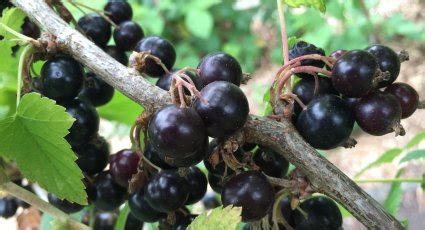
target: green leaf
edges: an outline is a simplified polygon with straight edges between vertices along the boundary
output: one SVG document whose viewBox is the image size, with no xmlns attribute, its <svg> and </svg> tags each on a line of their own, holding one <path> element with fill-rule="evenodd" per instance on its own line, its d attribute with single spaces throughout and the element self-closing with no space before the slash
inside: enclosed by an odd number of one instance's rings
<svg viewBox="0 0 425 230">
<path fill-rule="evenodd" d="M 382 164 L 391 162 L 398 156 L 402 153 L 402 149 L 396 148 L 388 150 L 384 153 L 376 160 L 372 162 L 355 175 L 355 178 L 357 178 L 362 174 L 369 169 L 382 165 Z"/>
<path fill-rule="evenodd" d="M 418 150 L 412 151 L 408 153 L 401 159 L 399 163 L 401 163 L 405 162 L 422 158 L 425 158 L 425 149 L 422 149 Z"/>
<path fill-rule="evenodd" d="M 3 12 L 3 16 L 1 17 L 0 22 L 4 24 L 10 28 L 16 31 L 20 31 L 25 17 L 25 15 L 20 9 L 16 8 L 10 8 Z M 13 38 L 17 38 L 16 37 L 5 30 L 4 28 L 0 27 L 0 33 L 4 38 L 6 40 Z"/>
<path fill-rule="evenodd" d="M 384 203 L 384 205 L 385 209 L 393 215 L 395 215 L 397 213 L 401 203 L 402 193 L 401 182 L 393 182 L 389 193 Z M 397 172 L 396 177 L 397 178 L 399 178 L 403 171 L 403 169 L 401 169 Z"/>
<path fill-rule="evenodd" d="M 210 212 L 205 212 L 196 217 L 194 221 L 188 226 L 187 230 L 229 230 L 236 229 L 237 225 L 241 222 L 241 216 L 242 208 L 240 207 L 227 206 L 226 208 L 220 207 L 216 208 Z"/>
<path fill-rule="evenodd" d="M 37 183 L 46 190 L 55 194 L 60 198 L 81 204 L 87 204 L 86 194 L 84 185 L 82 181 L 83 175 L 81 171 L 75 162 L 77 158 L 70 146 L 63 137 L 69 133 L 68 129 L 72 126 L 74 119 L 66 112 L 64 107 L 56 105 L 54 101 L 35 93 L 25 94 L 17 108 L 17 112 L 13 117 L 9 117 L 0 121 L 0 155 L 16 160 L 18 167 L 25 178 Z"/>
<path fill-rule="evenodd" d="M 98 109 L 100 116 L 109 120 L 115 121 L 126 124 L 132 125 L 139 114 L 143 111 L 143 107 L 133 101 L 125 96 L 121 92 L 115 91 L 114 97 L 107 105 L 103 106 Z"/>
<path fill-rule="evenodd" d="M 411 148 L 417 145 L 424 140 L 425 140 L 425 131 L 420 133 L 419 133 L 414 137 L 410 140 L 406 146 L 406 148 Z"/>
<path fill-rule="evenodd" d="M 283 2 L 292 7 L 296 7 L 295 8 L 302 6 L 312 7 L 324 13 L 326 10 L 325 0 L 283 0 Z"/>
<path fill-rule="evenodd" d="M 296 44 L 298 40 L 296 36 L 292 36 L 287 39 L 288 41 L 288 47 L 292 47 Z"/>
<path fill-rule="evenodd" d="M 121 210 L 120 211 L 117 221 L 115 225 L 114 230 L 123 230 L 125 229 L 125 225 L 127 220 L 127 216 L 129 215 L 130 211 L 128 204 L 129 203 L 125 203 L 125 205 L 123 209 Z"/>
<path fill-rule="evenodd" d="M 189 31 L 194 35 L 200 38 L 206 39 L 210 36 L 213 28 L 214 20 L 211 14 L 207 10 L 191 9 L 187 14 L 185 17 L 185 23 Z"/>
</svg>

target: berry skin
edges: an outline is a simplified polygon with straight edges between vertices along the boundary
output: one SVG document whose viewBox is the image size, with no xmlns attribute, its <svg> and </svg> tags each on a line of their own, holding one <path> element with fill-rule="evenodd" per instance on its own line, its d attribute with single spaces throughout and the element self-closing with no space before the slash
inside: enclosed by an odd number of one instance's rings
<svg viewBox="0 0 425 230">
<path fill-rule="evenodd" d="M 137 43 L 135 49 L 136 52 L 148 52 L 152 55 L 160 59 L 167 69 L 171 70 L 176 60 L 176 52 L 174 47 L 169 41 L 157 36 L 149 36 L 151 37 L 146 37 Z M 143 72 L 147 74 L 152 77 L 159 77 L 165 74 L 164 69 L 153 60 L 151 58 L 147 58 Z"/>
<path fill-rule="evenodd" d="M 178 172 L 172 171 L 165 171 L 163 170 L 152 176 L 150 180 L 145 187 L 145 198 L 149 205 L 154 209 L 160 212 L 171 212 L 183 207 L 188 198 L 189 194 L 189 188 L 187 183 L 185 179 L 179 176 Z"/>
<path fill-rule="evenodd" d="M 21 33 L 25 35 L 26 36 L 30 37 L 34 39 L 38 39 L 40 36 L 41 32 L 38 26 L 34 23 L 27 17 L 25 17 L 24 22 L 21 27 Z"/>
<path fill-rule="evenodd" d="M 93 225 L 93 230 L 113 230 L 118 218 L 118 216 L 116 213 L 110 212 L 100 212 L 95 215 Z"/>
<path fill-rule="evenodd" d="M 315 45 L 302 41 L 298 41 L 289 51 L 289 60 L 291 60 L 301 56 L 312 54 L 318 54 L 324 56 L 325 54 L 324 50 L 315 46 Z M 304 60 L 302 61 L 301 62 L 301 66 L 314 66 L 319 68 L 323 68 L 325 64 L 325 63 L 319 60 Z M 305 73 L 299 73 L 298 76 L 303 77 L 310 77 L 310 75 Z"/>
<path fill-rule="evenodd" d="M 106 46 L 103 50 L 117 61 L 125 66 L 129 65 L 128 64 L 128 58 L 125 52 L 121 50 L 120 50 L 115 46 Z"/>
<path fill-rule="evenodd" d="M 338 207 L 335 202 L 328 198 L 323 196 L 318 196 L 308 199 L 301 203 L 300 207 L 303 211 L 307 213 L 307 219 L 303 214 L 296 210 L 293 214 L 294 221 L 296 229 L 305 230 L 311 229 L 324 230 L 337 230 L 341 228 L 342 224 L 342 216 L 340 211 Z"/>
<path fill-rule="evenodd" d="M 394 128 L 400 121 L 402 113 L 402 109 L 399 102 L 395 96 L 386 92 L 381 92 L 377 91 L 362 98 L 357 104 L 355 112 L 356 120 L 358 124 L 362 129 L 364 131 L 372 135 L 379 136 L 384 135 L 393 131 L 394 131 Z"/>
<path fill-rule="evenodd" d="M 202 198 L 205 194 L 207 190 L 208 181 L 205 175 L 198 167 L 193 166 L 188 168 L 187 169 L 187 173 L 184 177 L 188 184 L 190 189 L 188 198 L 185 204 L 186 205 L 194 204 L 195 203 L 202 199 Z"/>
<path fill-rule="evenodd" d="M 18 206 L 16 202 L 16 199 L 12 197 L 2 197 L 4 198 L 0 198 L 0 216 L 4 218 L 9 218 L 15 215 L 15 214 L 17 210 Z"/>
<path fill-rule="evenodd" d="M 240 88 L 233 84 L 225 81 L 217 81 L 208 85 L 201 90 L 201 95 L 209 104 L 205 104 L 198 99 L 194 102 L 193 106 L 203 121 L 207 129 L 207 134 L 212 137 L 225 137 L 231 135 L 243 126 L 247 120 L 249 110 L 249 106 L 247 98 Z"/>
<path fill-rule="evenodd" d="M 388 86 L 396 80 L 399 74 L 400 70 L 400 61 L 397 54 L 391 48 L 381 45 L 372 45 L 374 46 L 367 47 L 365 50 L 371 54 L 376 58 L 379 65 L 380 70 L 384 72 L 389 71 L 390 72 L 390 76 L 389 80 L 384 80 L 378 83 L 378 88 L 382 88 Z"/>
<path fill-rule="evenodd" d="M 76 119 L 73 124 L 69 131 L 70 133 L 64 138 L 69 142 L 74 149 L 81 145 L 88 142 L 91 138 L 95 136 L 98 131 L 99 127 L 99 116 L 95 108 L 91 104 L 77 99 L 65 105 L 67 114 L 68 112 L 72 117 Z"/>
<path fill-rule="evenodd" d="M 95 137 L 91 139 L 88 143 L 86 143 L 81 146 L 74 148 L 75 152 L 78 158 L 76 162 L 83 172 L 88 175 L 94 175 L 103 171 L 103 169 L 107 166 L 109 154 L 109 146 L 105 139 L 99 136 L 95 136 Z"/>
<path fill-rule="evenodd" d="M 223 176 L 217 175 L 212 173 L 208 173 L 208 181 L 210 186 L 213 190 L 213 191 L 217 193 L 221 193 L 223 188 L 223 185 L 225 181 L 225 179 L 223 179 Z"/>
<path fill-rule="evenodd" d="M 227 172 L 226 176 L 235 173 L 231 168 L 227 166 L 223 160 L 221 158 L 217 165 L 213 166 L 211 162 L 210 161 L 211 154 L 216 150 L 217 144 L 216 140 L 214 140 L 209 144 L 206 156 L 204 159 L 204 164 L 207 170 L 211 173 L 217 175 L 222 176 Z M 239 147 L 233 154 L 238 161 L 241 162 L 243 161 L 245 156 L 246 156 L 245 152 L 241 149 Z"/>
<path fill-rule="evenodd" d="M 294 219 L 294 212 L 291 207 L 290 199 L 288 197 L 282 200 L 281 199 L 280 205 L 280 209 L 282 216 L 287 222 L 290 226 L 295 226 Z"/>
<path fill-rule="evenodd" d="M 308 105 L 306 109 L 302 111 L 298 118 L 296 126 L 297 129 L 303 138 L 314 148 L 328 150 L 340 146 L 349 138 L 353 128 L 355 119 L 351 111 L 344 101 L 337 96 L 333 95 L 325 95 L 312 100 Z"/>
<path fill-rule="evenodd" d="M 264 172 L 268 176 L 281 178 L 286 175 L 287 172 L 289 167 L 289 163 L 286 159 L 276 152 L 269 148 L 267 148 L 262 146 L 257 149 L 257 150 L 254 155 L 253 159 L 256 165 L 260 167 L 260 170 Z"/>
<path fill-rule="evenodd" d="M 128 51 L 133 50 L 138 41 L 139 41 L 144 37 L 144 33 L 142 29 L 138 24 L 133 21 L 125 21 L 118 25 L 120 26 L 114 31 L 113 37 L 117 47 L 122 50 L 124 51 Z"/>
<path fill-rule="evenodd" d="M 168 222 L 167 218 L 162 218 L 159 222 L 159 229 L 162 230 L 186 230 L 187 228 L 197 216 L 198 215 L 193 215 L 191 214 L 186 216 L 180 212 L 176 212 L 176 216 L 175 221 L 173 224 L 168 223 Z"/>
<path fill-rule="evenodd" d="M 344 100 L 346 104 L 350 109 L 350 110 L 354 112 L 358 102 L 362 99 L 360 98 L 355 98 L 343 97 L 342 99 Z"/>
<path fill-rule="evenodd" d="M 78 19 L 78 25 L 82 30 L 83 33 L 97 45 L 100 47 L 105 47 L 109 40 L 110 40 L 111 34 L 111 25 L 100 15 L 96 13 L 90 13 Z"/>
<path fill-rule="evenodd" d="M 73 213 L 75 213 L 80 211 L 85 207 L 79 204 L 70 202 L 66 200 L 62 200 L 60 199 L 55 195 L 51 193 L 48 194 L 48 202 L 57 208 L 68 214 Z"/>
<path fill-rule="evenodd" d="M 390 85 L 385 89 L 385 92 L 389 93 L 395 96 L 399 102 L 401 106 L 402 110 L 402 118 L 406 118 L 412 115 L 416 110 L 419 104 L 419 96 L 415 89 L 409 85 L 404 83 L 394 83 Z"/>
<path fill-rule="evenodd" d="M 338 60 L 333 67 L 332 72 L 332 82 L 335 89 L 339 92 L 345 96 L 350 97 L 361 97 L 365 95 L 374 88 L 374 79 L 379 67 L 376 58 L 371 54 L 365 51 L 359 50 L 353 50 L 348 52 L 340 58 Z"/>
<path fill-rule="evenodd" d="M 214 193 L 209 192 L 203 197 L 202 201 L 203 205 L 207 210 L 216 208 L 222 205 L 220 201 Z"/>
<path fill-rule="evenodd" d="M 94 74 L 92 73 L 87 73 L 86 78 L 86 84 L 80 93 L 79 92 L 78 98 L 89 101 L 91 104 L 97 107 L 98 106 L 104 105 L 108 103 L 108 102 L 112 100 L 114 93 L 114 88 Z"/>
<path fill-rule="evenodd" d="M 84 74 L 82 66 L 76 61 L 70 57 L 66 56 L 57 56 L 47 61 L 42 67 L 41 72 L 41 86 L 43 95 L 60 103 L 72 100 L 77 96 L 81 89 L 83 85 L 83 80 Z"/>
<path fill-rule="evenodd" d="M 106 14 L 114 23 L 119 24 L 125 21 L 131 20 L 133 15 L 133 12 L 131 6 L 127 1 L 123 0 L 109 0 L 105 7 L 104 8 L 104 12 L 105 10 Z"/>
<path fill-rule="evenodd" d="M 154 150 L 153 149 L 150 144 L 146 144 L 148 145 L 145 147 L 144 155 L 150 162 L 159 167 L 162 169 L 178 169 L 168 164 L 163 160 L 160 157 L 159 153 Z"/>
<path fill-rule="evenodd" d="M 125 225 L 124 230 L 142 230 L 143 228 L 144 223 L 135 217 L 130 212 L 127 217 L 127 219 Z"/>
<path fill-rule="evenodd" d="M 120 185 L 127 188 L 130 180 L 133 174 L 136 174 L 140 159 L 139 155 L 134 151 L 127 149 L 125 149 L 118 152 L 110 157 L 110 172 L 115 182 Z"/>
<path fill-rule="evenodd" d="M 231 205 L 242 207 L 242 221 L 247 222 L 258 220 L 267 215 L 274 202 L 274 192 L 272 187 L 265 176 L 261 173 L 256 171 L 246 171 L 248 172 L 243 172 L 233 177 L 228 181 L 224 185 L 222 192 L 221 191 L 223 205 L 224 207 Z"/>
<path fill-rule="evenodd" d="M 181 108 L 175 105 L 168 105 L 157 111 L 153 116 L 149 122 L 148 129 L 148 136 L 153 149 L 166 157 L 181 159 L 191 156 L 200 155 L 205 156 L 205 151 L 207 147 L 206 141 L 207 137 L 204 124 L 199 116 L 193 108 Z"/>
<path fill-rule="evenodd" d="M 161 218 L 167 215 L 165 214 L 157 211 L 150 206 L 146 200 L 144 194 L 144 188 L 139 191 L 131 195 L 128 201 L 129 207 L 132 215 L 141 221 L 151 223 L 156 222 Z"/>
<path fill-rule="evenodd" d="M 188 167 L 196 165 L 204 159 L 208 144 L 208 138 L 206 138 L 204 144 L 201 145 L 202 149 L 201 149 L 194 154 L 183 158 L 175 158 L 167 157 L 166 154 L 159 153 L 159 156 L 161 160 L 172 167 L 176 168 L 179 167 Z"/>
<path fill-rule="evenodd" d="M 217 81 L 226 81 L 234 84 L 239 86 L 242 80 L 243 76 L 241 67 L 239 63 L 235 58 L 228 54 L 222 52 L 218 52 L 209 54 L 202 59 L 197 68 L 200 76 L 201 86 L 202 88 L 211 83 Z"/>
<path fill-rule="evenodd" d="M 111 211 L 117 209 L 125 201 L 127 193 L 126 189 L 115 183 L 111 175 L 107 170 L 97 175 L 95 182 L 93 202 L 95 207 L 103 211 Z"/>
<path fill-rule="evenodd" d="M 160 77 L 156 83 L 156 87 L 157 86 L 164 90 L 169 91 L 170 87 L 172 82 L 173 74 L 177 72 L 180 69 L 176 69 L 174 70 L 168 74 L 164 74 L 164 75 Z M 187 71 L 186 70 L 185 74 L 190 77 L 193 82 L 198 90 L 200 90 L 199 76 L 194 74 L 194 73 Z M 190 92 L 186 89 L 185 88 L 185 93 L 186 95 L 190 95 Z"/>
</svg>

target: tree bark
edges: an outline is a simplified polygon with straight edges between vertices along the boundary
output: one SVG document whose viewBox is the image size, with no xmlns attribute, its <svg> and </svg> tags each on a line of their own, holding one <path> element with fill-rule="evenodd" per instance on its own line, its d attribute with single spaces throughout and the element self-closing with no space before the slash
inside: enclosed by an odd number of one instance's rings
<svg viewBox="0 0 425 230">
<path fill-rule="evenodd" d="M 305 142 L 288 120 L 280 122 L 251 115 L 249 120 L 243 129 L 246 141 L 270 147 L 281 154 L 305 174 L 316 190 L 334 199 L 343 206 L 361 222 L 369 228 L 378 229 L 403 229 L 402 225 L 376 201 L 329 161 L 323 157 L 313 148 Z M 11 2 L 21 9 L 37 24 L 45 31 L 56 36 L 58 45 L 86 67 L 122 93 L 152 112 L 171 102 L 169 95 L 166 91 L 152 85 L 133 69 L 123 66 L 104 52 L 97 46 L 67 24 L 42 0 L 12 0 Z"/>
</svg>

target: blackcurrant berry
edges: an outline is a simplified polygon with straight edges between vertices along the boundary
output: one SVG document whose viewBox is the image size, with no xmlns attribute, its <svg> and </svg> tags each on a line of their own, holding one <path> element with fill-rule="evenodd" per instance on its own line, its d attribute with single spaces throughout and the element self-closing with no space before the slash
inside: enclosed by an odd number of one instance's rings
<svg viewBox="0 0 425 230">
<path fill-rule="evenodd" d="M 159 78 L 157 82 L 156 81 L 156 86 L 157 86 L 164 90 L 169 91 L 172 81 L 173 77 L 173 73 L 174 74 L 180 69 L 174 69 L 174 70 L 167 74 L 165 74 Z M 199 76 L 191 72 L 187 71 L 186 70 L 185 74 L 190 77 L 193 82 L 198 90 L 200 90 Z M 186 95 L 190 95 L 190 92 L 186 89 L 185 88 L 185 93 Z"/>
<path fill-rule="evenodd" d="M 100 15 L 96 13 L 90 13 L 78 19 L 78 25 L 81 29 L 83 33 L 97 45 L 100 47 L 105 47 L 109 40 L 110 40 L 111 34 L 111 25 Z"/>
<path fill-rule="evenodd" d="M 289 60 L 291 60 L 301 56 L 312 54 L 318 54 L 324 56 L 325 54 L 324 50 L 315 46 L 315 45 L 302 41 L 298 41 L 289 51 Z M 319 60 L 314 60 L 308 59 L 310 60 L 302 60 L 301 62 L 301 66 L 313 66 L 317 67 L 322 68 L 324 67 L 325 63 Z M 310 75 L 305 73 L 301 73 L 296 75 L 303 77 L 310 77 Z"/>
<path fill-rule="evenodd" d="M 216 150 L 217 144 L 216 140 L 213 140 L 209 145 L 206 156 L 204 160 L 204 164 L 206 168 L 210 173 L 221 176 L 226 175 L 224 176 L 229 175 L 235 173 L 231 168 L 227 166 L 223 159 L 220 159 L 218 163 L 214 166 L 210 161 L 211 156 Z M 242 162 L 243 161 L 245 156 L 246 156 L 245 152 L 241 149 L 239 147 L 233 154 L 236 159 L 240 162 Z"/>
<path fill-rule="evenodd" d="M 132 21 L 125 21 L 120 24 L 119 23 L 119 27 L 115 29 L 113 36 L 115 42 L 117 47 L 122 50 L 124 51 L 128 51 L 133 50 L 136 44 L 144 37 L 144 33 L 142 29 L 136 22 Z"/>
<path fill-rule="evenodd" d="M 201 146 L 204 146 L 204 149 L 201 150 L 195 154 L 182 158 L 174 158 L 168 157 L 164 154 L 160 153 L 159 156 L 165 163 L 175 168 L 178 167 L 190 167 L 195 165 L 202 161 L 205 156 L 205 154 L 208 142 L 208 139 L 205 139 L 205 143 Z"/>
<path fill-rule="evenodd" d="M 49 193 L 48 195 L 48 199 L 49 203 L 66 213 L 70 214 L 71 213 L 75 213 L 80 211 L 85 207 L 79 204 L 70 202 L 66 200 L 59 199 L 55 194 Z"/>
<path fill-rule="evenodd" d="M 319 196 L 308 199 L 301 203 L 300 207 L 308 216 L 304 216 L 300 211 L 294 211 L 293 217 L 296 229 L 308 230 L 306 229 L 329 230 L 337 230 L 341 228 L 342 224 L 342 216 L 340 211 L 338 207 L 335 202 L 328 198 L 323 196 Z"/>
<path fill-rule="evenodd" d="M 9 218 L 15 215 L 15 214 L 17 210 L 18 206 L 16 202 L 16 199 L 12 197 L 2 197 L 4 198 L 0 198 L 0 216 L 5 218 Z"/>
<path fill-rule="evenodd" d="M 103 211 L 110 211 L 114 210 L 120 206 L 125 201 L 127 194 L 127 190 L 119 185 L 115 183 L 111 175 L 107 170 L 97 175 L 95 179 L 95 185 L 93 201 L 95 207 Z"/>
<path fill-rule="evenodd" d="M 241 67 L 239 63 L 235 58 L 228 54 L 222 52 L 218 52 L 209 54 L 202 59 L 197 68 L 200 76 L 200 82 L 202 88 L 211 83 L 217 81 L 226 81 L 234 84 L 239 86 L 242 80 L 243 76 Z"/>
<path fill-rule="evenodd" d="M 195 101 L 193 106 L 203 121 L 207 129 L 207 134 L 212 137 L 224 137 L 232 134 L 243 126 L 247 120 L 249 111 L 249 106 L 247 98 L 240 88 L 233 84 L 225 81 L 216 81 L 203 88 L 200 93 L 207 103 L 203 103 L 199 98 Z"/>
<path fill-rule="evenodd" d="M 117 61 L 125 66 L 129 65 L 128 64 L 128 57 L 125 52 L 119 49 L 115 46 L 106 46 L 103 50 Z"/>
<path fill-rule="evenodd" d="M 118 216 L 116 213 L 110 212 L 99 212 L 95 215 L 93 223 L 93 230 L 114 230 L 114 228 L 118 218 Z"/>
<path fill-rule="evenodd" d="M 242 147 L 243 150 L 249 152 L 247 151 L 251 151 L 255 149 L 256 146 L 257 148 L 257 145 L 253 143 L 244 143 L 244 145 Z"/>
<path fill-rule="evenodd" d="M 188 198 L 189 194 L 189 187 L 185 179 L 179 176 L 177 172 L 173 171 L 169 171 L 163 170 L 152 176 L 150 180 L 145 187 L 145 198 L 149 205 L 154 209 L 160 212 L 171 212 L 183 207 Z"/>
<path fill-rule="evenodd" d="M 350 110 L 354 112 L 358 102 L 362 99 L 360 98 L 355 98 L 343 97 L 342 99 L 344 100 L 346 104 L 350 109 Z"/>
<path fill-rule="evenodd" d="M 398 100 L 401 106 L 402 110 L 402 118 L 406 118 L 412 115 L 416 110 L 419 104 L 419 96 L 415 89 L 409 85 L 405 83 L 396 83 L 389 85 L 385 90 L 385 92 L 389 93 L 395 96 Z"/>
<path fill-rule="evenodd" d="M 256 171 L 246 171 L 248 172 L 243 172 L 233 177 L 225 183 L 221 193 L 222 197 L 223 206 L 233 205 L 235 206 L 242 207 L 242 221 L 247 222 L 258 220 L 267 215 L 274 202 L 274 192 L 272 187 L 265 176 L 261 173 Z"/>
<path fill-rule="evenodd" d="M 345 96 L 350 97 L 360 97 L 365 95 L 374 88 L 374 81 L 379 67 L 376 58 L 371 54 L 365 51 L 359 50 L 352 50 L 340 57 L 333 67 L 332 72 L 332 82 L 335 89 L 339 92 Z"/>
<path fill-rule="evenodd" d="M 75 148 L 89 141 L 93 137 L 94 137 L 97 132 L 99 128 L 99 116 L 95 108 L 89 103 L 84 101 L 78 100 L 74 100 L 65 105 L 67 111 L 72 117 L 76 119 L 73 124 L 69 131 L 70 133 L 64 138 Z"/>
<path fill-rule="evenodd" d="M 289 225 L 293 227 L 295 226 L 294 219 L 294 212 L 291 207 L 291 201 L 287 196 L 285 199 L 281 200 L 280 205 L 279 203 L 281 213 L 283 218 L 284 218 Z"/>
<path fill-rule="evenodd" d="M 396 80 L 399 74 L 400 70 L 400 61 L 396 52 L 395 52 L 390 48 L 386 46 L 380 45 L 374 45 L 369 47 L 368 48 L 367 46 L 366 51 L 370 53 L 376 58 L 379 65 L 380 70 L 384 72 L 389 70 L 390 74 L 390 78 L 388 80 L 384 80 L 378 83 L 378 88 L 380 88 L 388 86 Z"/>
<path fill-rule="evenodd" d="M 166 156 L 171 158 L 182 159 L 189 156 L 200 155 L 205 156 L 207 145 L 206 141 L 208 137 L 207 138 L 205 127 L 201 119 L 194 109 L 190 108 L 181 108 L 175 105 L 168 105 L 157 111 L 153 116 L 149 122 L 148 129 L 148 135 L 150 143 L 153 149 Z"/>
<path fill-rule="evenodd" d="M 136 52 L 147 52 L 156 57 L 159 58 L 168 70 L 171 70 L 176 60 L 176 52 L 174 47 L 169 41 L 157 36 L 149 36 L 151 37 L 146 37 L 137 43 L 135 49 Z M 147 58 L 145 64 L 145 68 L 144 66 L 143 72 L 153 77 L 159 77 L 165 74 L 165 72 L 163 68 L 153 60 L 151 58 Z"/>
<path fill-rule="evenodd" d="M 162 230 L 186 230 L 187 228 L 197 216 L 198 215 L 185 215 L 180 212 L 178 212 L 177 211 L 175 220 L 173 224 L 169 223 L 167 218 L 162 218 L 159 222 L 159 229 Z"/>
<path fill-rule="evenodd" d="M 202 201 L 203 205 L 207 210 L 216 208 L 222 205 L 220 201 L 214 193 L 209 192 L 203 197 Z"/>
<path fill-rule="evenodd" d="M 140 159 L 139 155 L 135 152 L 129 149 L 125 149 L 118 152 L 110 157 L 110 172 L 115 182 L 120 185 L 127 188 L 130 180 L 133 174 L 136 174 Z"/>
<path fill-rule="evenodd" d="M 217 175 L 212 173 L 208 173 L 208 181 L 210 186 L 213 190 L 214 192 L 219 193 L 221 194 L 223 187 L 223 185 L 226 180 L 224 177 L 225 176 Z M 234 175 L 233 173 L 232 176 Z"/>
<path fill-rule="evenodd" d="M 86 83 L 84 87 L 80 93 L 79 92 L 78 98 L 89 101 L 92 105 L 97 106 L 105 105 L 106 104 L 110 101 L 112 100 L 114 93 L 114 88 L 94 74 L 90 72 L 86 74 Z"/>
<path fill-rule="evenodd" d="M 131 6 L 126 0 L 109 0 L 105 7 L 104 6 L 104 10 L 106 14 L 114 23 L 119 24 L 122 22 L 127 21 L 132 19 L 133 13 Z"/>
<path fill-rule="evenodd" d="M 83 172 L 88 175 L 94 175 L 103 171 L 103 169 L 107 166 L 109 154 L 109 146 L 107 142 L 104 138 L 99 136 L 95 136 L 88 142 L 82 145 L 75 148 L 74 150 L 78 158 L 76 162 Z"/>
<path fill-rule="evenodd" d="M 38 39 L 40 36 L 41 32 L 38 26 L 34 23 L 27 17 L 24 20 L 24 22 L 21 27 L 21 33 L 25 35 L 26 36 L 30 37 L 34 39 Z"/>
<path fill-rule="evenodd" d="M 42 88 L 42 83 L 40 77 L 34 77 L 31 79 L 30 86 L 31 92 L 34 92 L 43 93 L 41 92 Z"/>
<path fill-rule="evenodd" d="M 260 170 L 264 172 L 268 176 L 281 178 L 286 175 L 287 172 L 289 167 L 289 162 L 282 156 L 278 153 L 271 149 L 266 147 L 260 146 L 256 151 L 253 158 L 255 164 L 260 167 Z"/>
<path fill-rule="evenodd" d="M 159 212 L 152 208 L 146 200 L 145 197 L 144 193 L 144 189 L 142 187 L 142 189 L 135 193 L 131 195 L 128 201 L 129 207 L 132 215 L 141 221 L 150 223 L 155 222 L 156 222 L 161 218 L 167 215 L 164 213 Z"/>
<path fill-rule="evenodd" d="M 177 169 L 177 168 L 170 165 L 160 158 L 160 154 L 153 149 L 150 144 L 146 144 L 148 145 L 145 148 L 144 155 L 150 162 L 159 167 L 162 169 Z"/>
<path fill-rule="evenodd" d="M 142 230 L 143 228 L 144 223 L 138 219 L 133 215 L 130 212 L 127 216 L 127 219 L 125 225 L 124 230 Z"/>
<path fill-rule="evenodd" d="M 355 112 L 356 121 L 362 129 L 369 134 L 378 136 L 386 134 L 393 131 L 399 124 L 401 117 L 402 113 L 402 109 L 399 102 L 396 97 L 389 93 L 376 91 L 362 98 L 357 104 Z"/>
<path fill-rule="evenodd" d="M 78 62 L 71 58 L 67 56 L 57 56 L 47 61 L 42 67 L 41 72 L 42 93 L 45 96 L 62 103 L 73 99 L 77 96 L 81 89 L 83 85 L 83 80 L 84 74 L 82 66 Z"/>
<path fill-rule="evenodd" d="M 188 198 L 185 204 L 186 205 L 194 204 L 195 203 L 202 199 L 202 198 L 205 194 L 207 190 L 208 181 L 205 175 L 198 167 L 194 166 L 187 168 L 186 175 L 185 173 L 184 177 L 188 184 L 190 189 Z"/>
<path fill-rule="evenodd" d="M 303 138 L 313 147 L 319 149 L 331 149 L 339 146 L 343 144 L 348 140 L 353 128 L 355 119 L 354 116 L 349 108 L 342 99 L 334 95 L 324 95 L 312 100 L 308 105 L 306 109 L 302 111 L 298 118 L 297 125 L 296 124 L 297 129 Z"/>
</svg>

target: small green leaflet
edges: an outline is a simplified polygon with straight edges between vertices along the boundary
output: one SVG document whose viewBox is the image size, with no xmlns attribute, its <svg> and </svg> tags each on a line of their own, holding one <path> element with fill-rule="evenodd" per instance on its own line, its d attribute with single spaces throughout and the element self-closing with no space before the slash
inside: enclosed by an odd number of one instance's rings
<svg viewBox="0 0 425 230">
<path fill-rule="evenodd" d="M 107 105 L 103 106 L 98 109 L 100 116 L 111 121 L 115 121 L 129 125 L 132 125 L 137 116 L 143 111 L 143 107 L 138 104 L 122 94 L 116 90 L 113 99 Z"/>
<path fill-rule="evenodd" d="M 0 22 L 6 25 L 12 29 L 16 31 L 20 31 L 25 17 L 25 15 L 22 11 L 17 8 L 9 8 L 3 12 L 3 16 L 1 17 Z M 1 27 L 0 28 L 0 35 L 2 35 L 3 36 L 5 40 L 8 40 L 16 37 L 5 30 Z"/>
<path fill-rule="evenodd" d="M 53 101 L 36 93 L 25 94 L 17 108 L 17 112 L 13 117 L 9 117 L 0 121 L 0 155 L 16 161 L 22 174 L 32 182 L 36 182 L 42 187 L 48 191 L 56 194 L 59 198 L 64 199 L 81 204 L 87 204 L 87 197 L 84 185 L 82 181 L 83 175 L 81 171 L 75 162 L 77 158 L 70 146 L 63 137 L 68 134 L 68 130 L 72 125 L 74 120 L 70 115 L 65 112 L 65 108 L 57 105 Z"/>
<path fill-rule="evenodd" d="M 283 0 L 283 2 L 292 7 L 296 7 L 295 8 L 302 6 L 312 7 L 322 12 L 323 14 L 326 10 L 326 7 L 325 0 Z"/>
<path fill-rule="evenodd" d="M 200 215 L 188 226 L 187 230 L 231 230 L 236 229 L 237 225 L 241 222 L 241 216 L 242 208 L 238 207 L 228 206 L 224 208 L 221 206 L 216 208 L 210 212 L 205 212 Z"/>
<path fill-rule="evenodd" d="M 129 203 L 125 203 L 124 208 L 120 210 L 120 212 L 117 221 L 115 225 L 114 230 L 124 230 L 126 223 L 128 214 L 129 216 L 130 210 L 128 204 Z"/>
<path fill-rule="evenodd" d="M 354 176 L 357 178 L 367 170 L 371 168 L 372 168 L 376 167 L 385 163 L 389 163 L 391 162 L 398 156 L 402 153 L 402 149 L 396 148 L 388 150 L 386 152 L 381 155 L 378 159 L 374 161 L 369 164 Z"/>
<path fill-rule="evenodd" d="M 401 163 L 422 158 L 425 158 L 425 149 L 419 149 L 421 150 L 416 150 L 408 153 L 400 160 L 400 164 Z"/>
<path fill-rule="evenodd" d="M 208 38 L 211 34 L 213 28 L 214 22 L 213 16 L 212 16 L 210 12 L 206 10 L 202 10 L 194 8 L 189 11 L 185 17 L 185 23 L 190 32 L 194 35 L 200 38 L 204 39 Z"/>
<path fill-rule="evenodd" d="M 409 141 L 409 142 L 406 146 L 406 148 L 411 148 L 417 145 L 424 140 L 425 140 L 425 131 L 420 133 L 419 133 Z"/>
<path fill-rule="evenodd" d="M 395 215 L 397 213 L 400 206 L 402 197 L 402 193 L 401 182 L 393 182 L 389 193 L 384 203 L 384 205 L 385 209 L 393 215 Z M 399 178 L 403 171 L 403 169 L 401 169 L 397 172 L 396 177 L 397 178 Z"/>
</svg>

